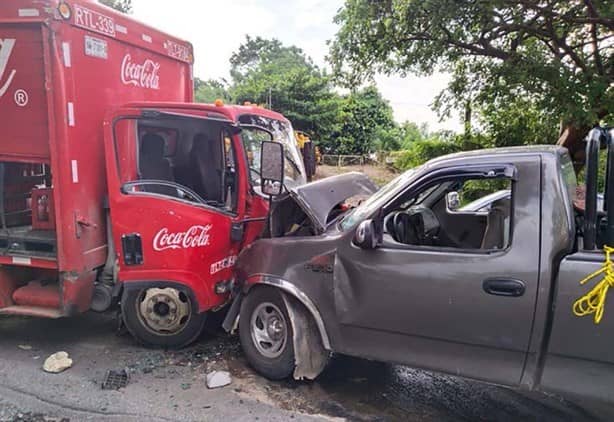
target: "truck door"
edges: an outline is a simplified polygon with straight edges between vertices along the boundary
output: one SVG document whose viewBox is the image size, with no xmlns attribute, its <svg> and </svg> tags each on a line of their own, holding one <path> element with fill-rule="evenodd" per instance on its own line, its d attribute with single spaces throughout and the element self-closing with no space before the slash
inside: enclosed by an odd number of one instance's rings
<svg viewBox="0 0 614 422">
<path fill-rule="evenodd" d="M 240 144 L 230 121 L 190 116 L 124 109 L 106 122 L 106 151 L 110 214 L 114 243 L 119 263 L 118 279 L 128 288 L 144 286 L 134 305 L 140 314 L 139 321 L 150 334 L 168 337 L 182 328 L 175 320 L 165 325 L 168 308 L 159 304 L 165 301 L 172 303 L 176 295 L 189 295 L 190 313 L 201 313 L 224 303 L 227 298 L 225 283 L 232 279 L 232 269 L 242 241 L 240 222 L 245 212 L 244 198 L 246 183 L 242 183 L 235 158 Z M 187 305 L 177 302 L 175 308 L 187 313 Z M 159 293 L 170 286 L 179 293 Z M 157 342 L 133 332 L 137 336 L 149 343 Z M 150 294 L 145 287 L 157 294 Z"/>
<path fill-rule="evenodd" d="M 360 350 L 364 355 L 469 377 L 508 384 L 519 383 L 528 349 L 538 288 L 540 225 L 540 160 L 519 158 L 511 170 L 518 175 L 512 177 L 508 165 L 479 166 L 472 174 L 466 166 L 438 178 L 419 181 L 402 195 L 384 207 L 384 243 L 375 250 L 362 250 L 350 244 L 339 250 L 339 257 L 348 277 L 335 277 L 335 295 L 336 311 L 352 351 Z M 498 191 L 509 192 L 491 205 L 486 216 L 478 210 L 472 223 L 468 210 L 450 210 L 446 200 L 448 192 L 461 197 L 461 206 Z"/>
</svg>

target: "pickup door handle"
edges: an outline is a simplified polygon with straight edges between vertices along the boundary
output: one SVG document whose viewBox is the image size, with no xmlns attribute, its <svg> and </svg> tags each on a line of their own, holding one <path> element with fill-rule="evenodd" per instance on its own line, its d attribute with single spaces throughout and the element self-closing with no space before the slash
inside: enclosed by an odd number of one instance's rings
<svg viewBox="0 0 614 422">
<path fill-rule="evenodd" d="M 483 288 L 486 293 L 499 296 L 518 297 L 523 295 L 525 291 L 525 284 L 522 280 L 499 278 L 492 278 L 484 280 L 483 284 Z"/>
</svg>

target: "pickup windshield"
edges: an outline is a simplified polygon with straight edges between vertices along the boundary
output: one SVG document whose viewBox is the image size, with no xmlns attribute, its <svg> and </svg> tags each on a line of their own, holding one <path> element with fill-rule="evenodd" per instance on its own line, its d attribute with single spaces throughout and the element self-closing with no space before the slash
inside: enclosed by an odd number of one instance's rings
<svg viewBox="0 0 614 422">
<path fill-rule="evenodd" d="M 419 168 L 411 169 L 394 179 L 375 193 L 361 204 L 352 210 L 348 212 L 340 222 L 340 229 L 347 230 L 353 227 L 360 222 L 376 213 L 380 208 L 395 196 L 401 190 L 406 186 L 416 173 Z"/>
</svg>

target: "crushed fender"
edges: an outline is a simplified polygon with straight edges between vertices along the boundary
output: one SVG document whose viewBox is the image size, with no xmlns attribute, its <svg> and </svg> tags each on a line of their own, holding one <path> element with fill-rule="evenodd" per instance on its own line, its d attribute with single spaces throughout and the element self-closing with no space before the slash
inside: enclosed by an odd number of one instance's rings
<svg viewBox="0 0 614 422">
<path fill-rule="evenodd" d="M 325 368 L 329 360 L 330 354 L 323 346 L 321 336 L 314 320 L 306 308 L 295 299 L 282 291 L 282 297 L 286 306 L 293 330 L 293 341 L 295 356 L 295 368 L 293 376 L 297 380 L 307 379 L 312 380 L 316 378 Z"/>
</svg>

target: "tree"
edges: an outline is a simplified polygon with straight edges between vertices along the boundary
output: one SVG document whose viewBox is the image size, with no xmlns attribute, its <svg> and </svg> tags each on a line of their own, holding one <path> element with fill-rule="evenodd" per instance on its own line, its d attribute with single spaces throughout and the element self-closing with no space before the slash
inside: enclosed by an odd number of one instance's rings
<svg viewBox="0 0 614 422">
<path fill-rule="evenodd" d="M 497 101 L 486 104 L 480 109 L 479 119 L 484 132 L 492 142 L 492 146 L 502 147 L 522 145 L 545 144 L 556 138 L 558 131 L 558 119 L 555 114 L 540 109 L 535 103 L 524 97 L 519 97 L 504 103 Z"/>
<path fill-rule="evenodd" d="M 338 128 L 340 107 L 340 97 L 334 93 L 329 76 L 313 64 L 312 60 L 305 55 L 301 49 L 293 46 L 285 46 L 275 39 L 252 38 L 248 36 L 245 42 L 231 58 L 231 75 L 233 82 L 230 92 L 233 100 L 240 104 L 246 101 L 264 105 L 285 115 L 293 124 L 295 128 L 307 132 L 317 141 L 329 139 Z"/>
<path fill-rule="evenodd" d="M 131 13 L 132 11 L 132 0 L 99 0 L 99 2 L 105 5 L 124 13 Z"/>
<path fill-rule="evenodd" d="M 327 149 L 338 154 L 356 154 L 360 155 L 370 153 L 377 149 L 396 149 L 400 146 L 399 139 L 399 132 L 394 122 L 392 109 L 390 105 L 381 95 L 375 86 L 369 86 L 352 93 L 344 98 L 342 107 L 343 123 L 340 130 L 327 147 Z"/>
<path fill-rule="evenodd" d="M 214 103 L 218 98 L 226 102 L 231 102 L 231 98 L 228 89 L 227 83 L 224 79 L 218 80 L 210 79 L 206 81 L 195 77 L 194 82 L 195 98 L 196 102 L 205 103 Z"/>
<path fill-rule="evenodd" d="M 559 143 L 569 148 L 576 158 L 580 158 L 583 146 L 581 140 L 588 128 L 606 118 L 611 118 L 614 108 L 614 2 L 603 0 L 458 0 L 347 0 L 335 20 L 341 27 L 331 47 L 330 59 L 336 74 L 341 75 L 348 84 L 355 85 L 379 72 L 404 74 L 408 72 L 430 74 L 436 70 L 450 72 L 453 76 L 452 82 L 436 103 L 441 114 L 449 113 L 451 109 L 470 110 L 472 104 L 482 107 L 492 104 L 505 104 L 519 98 L 526 98 L 539 110 L 556 117 L 561 123 Z"/>
</svg>

